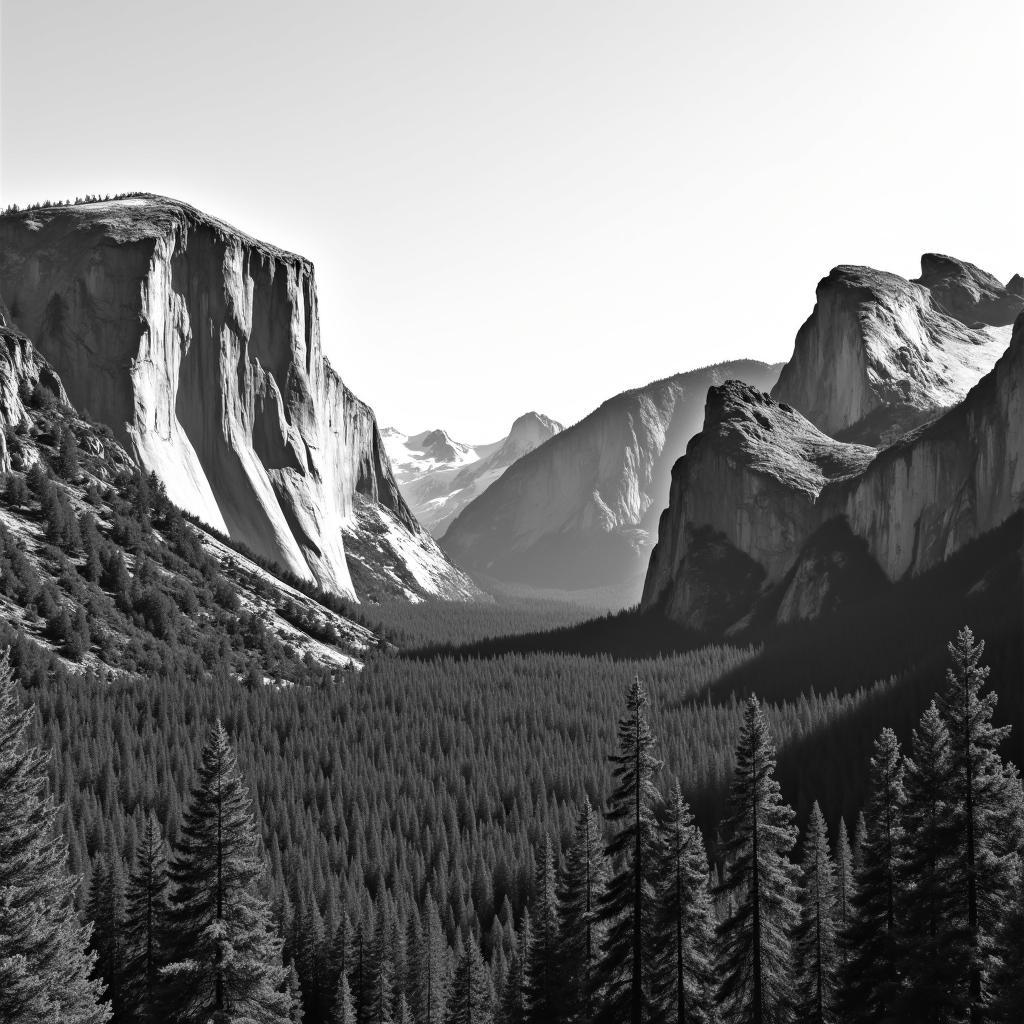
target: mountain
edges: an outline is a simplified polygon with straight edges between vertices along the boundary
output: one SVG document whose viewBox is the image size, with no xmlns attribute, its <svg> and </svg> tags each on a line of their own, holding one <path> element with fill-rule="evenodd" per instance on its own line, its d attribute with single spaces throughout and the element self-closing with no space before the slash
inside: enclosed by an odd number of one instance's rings
<svg viewBox="0 0 1024 1024">
<path fill-rule="evenodd" d="M 508 435 L 500 441 L 473 446 L 454 441 L 442 430 L 430 430 L 410 437 L 387 427 L 382 435 L 401 490 L 420 523 L 436 537 L 442 537 L 451 521 L 514 462 L 563 429 L 561 424 L 538 412 L 530 412 L 516 418 Z"/>
<path fill-rule="evenodd" d="M 771 395 L 799 410 L 824 432 L 839 439 L 872 443 L 891 440 L 956 405 L 1006 350 L 1013 321 L 1024 307 L 1024 284 L 1018 276 L 1004 288 L 994 277 L 972 265 L 946 256 L 927 254 L 921 258 L 922 276 L 914 281 L 867 267 L 838 266 L 818 284 L 815 308 L 797 335 L 793 355 L 782 371 Z"/>
<path fill-rule="evenodd" d="M 699 429 L 707 387 L 738 375 L 764 388 L 774 385 L 780 367 L 742 360 L 682 373 L 615 396 L 575 425 L 563 431 L 518 460 L 457 516 L 442 539 L 442 548 L 458 563 L 473 573 L 508 584 L 576 591 L 614 586 L 628 590 L 627 601 L 639 593 L 659 513 L 667 500 L 671 466 L 691 435 Z"/>
<path fill-rule="evenodd" d="M 899 351 L 921 300 L 921 285 L 901 290 L 906 306 L 890 307 L 889 331 L 881 330 L 878 319 L 865 313 L 860 323 L 871 325 L 864 345 L 876 371 L 861 378 L 862 365 L 843 356 L 851 351 L 849 332 L 816 333 L 819 353 L 810 352 L 806 324 L 797 338 L 797 353 L 771 396 L 733 381 L 709 390 L 704 427 L 674 468 L 669 506 L 662 515 L 641 606 L 694 629 L 718 634 L 760 623 L 780 624 L 812 619 L 934 569 L 970 543 L 1009 521 L 1024 505 L 1024 322 L 1017 296 L 967 264 L 925 256 L 923 278 L 944 309 L 932 321 L 945 333 L 921 335 L 922 346 L 904 365 L 903 385 L 893 391 L 881 386 L 878 353 Z M 1010 343 L 993 368 L 973 383 L 970 377 L 986 360 L 999 337 L 975 326 L 978 362 L 959 361 L 937 376 L 938 353 L 950 354 L 952 310 L 965 321 L 1003 320 L 1016 307 L 1019 311 Z M 883 437 L 894 425 L 930 414 L 930 421 L 879 447 L 832 438 L 810 420 L 841 427 L 840 436 L 867 432 L 868 423 L 884 424 Z M 872 385 L 870 413 L 844 402 L 834 411 L 819 396 L 855 394 L 867 379 Z M 778 395 L 818 397 L 807 417 Z M 934 410 L 972 383 L 966 397 L 943 413 Z M 800 375 L 818 366 L 822 372 L 813 383 Z"/>
<path fill-rule="evenodd" d="M 61 380 L 24 334 L 9 325 L 10 311 L 0 302 L 0 617 L 3 646 L 11 645 L 22 665 L 33 659 L 47 675 L 46 664 L 112 673 L 120 677 L 198 678 L 216 665 L 232 677 L 294 683 L 362 665 L 367 654 L 383 644 L 344 601 L 283 572 L 185 516 L 152 481 L 146 479 L 110 430 L 76 414 Z"/>
<path fill-rule="evenodd" d="M 112 201 L 40 208 L 0 216 L 0 286 L 14 319 L 66 383 L 73 404 L 107 426 L 143 469 L 158 472 L 172 501 L 300 578 L 347 596 L 426 595 L 465 598 L 477 593 L 470 581 L 450 564 L 419 525 L 399 492 L 371 409 L 349 390 L 321 353 L 314 273 L 310 261 L 256 240 L 182 202 L 141 194 Z"/>
</svg>

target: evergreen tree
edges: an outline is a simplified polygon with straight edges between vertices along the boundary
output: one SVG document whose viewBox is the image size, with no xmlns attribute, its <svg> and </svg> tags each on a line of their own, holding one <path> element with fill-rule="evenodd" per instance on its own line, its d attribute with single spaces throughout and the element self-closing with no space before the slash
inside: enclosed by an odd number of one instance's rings
<svg viewBox="0 0 1024 1024">
<path fill-rule="evenodd" d="M 290 1010 L 288 1019 L 291 1024 L 302 1024 L 305 1018 L 303 1007 L 304 1003 L 298 972 L 294 962 L 290 962 L 287 967 L 285 988 L 290 1004 Z"/>
<path fill-rule="evenodd" d="M 964 981 L 971 1022 L 983 1021 L 987 977 L 995 965 L 994 941 L 1014 882 L 1017 852 L 1021 847 L 1019 782 L 1014 771 L 1004 764 L 997 750 L 1009 733 L 1009 727 L 996 727 L 991 723 L 998 696 L 993 692 L 983 693 L 990 670 L 981 664 L 985 643 L 975 641 L 972 631 L 965 626 L 948 648 L 953 665 L 947 671 L 947 686 L 939 705 L 949 733 L 952 784 L 951 801 L 954 808 L 953 830 L 958 851 L 945 880 L 967 925 L 961 939 L 966 970 Z"/>
<path fill-rule="evenodd" d="M 448 951 L 436 903 L 432 895 L 428 892 L 424 905 L 422 917 L 422 938 L 416 959 L 415 980 L 412 1003 L 413 1012 L 419 1024 L 442 1024 L 448 986 Z"/>
<path fill-rule="evenodd" d="M 37 750 L 28 748 L 24 740 L 32 716 L 19 708 L 6 653 L 0 660 L 0 1019 L 7 1024 L 40 1024 L 54 1020 L 66 1024 L 101 1024 L 109 1019 L 109 1008 L 100 1003 L 100 982 L 90 979 L 94 959 L 87 951 L 89 932 L 80 925 L 73 903 L 77 880 L 67 873 L 68 843 L 57 835 L 58 810 L 46 794 L 46 758 Z"/>
<path fill-rule="evenodd" d="M 710 873 L 703 837 L 677 784 L 671 792 L 662 827 L 662 839 L 658 870 L 657 944 L 661 950 L 656 973 L 656 995 L 666 1021 L 672 1024 L 705 1024 L 715 1019 L 712 957 L 715 943 L 715 914 L 709 884 Z"/>
<path fill-rule="evenodd" d="M 545 836 L 538 860 L 531 916 L 533 926 L 531 943 L 526 952 L 526 968 L 524 973 L 526 1020 L 527 1024 L 541 1024 L 556 1018 L 563 980 L 559 973 L 557 959 L 558 947 L 558 912 L 556 896 L 554 856 L 549 836 Z"/>
<path fill-rule="evenodd" d="M 330 1017 L 331 1024 L 358 1024 L 351 990 L 347 976 L 343 972 L 340 976 Z"/>
<path fill-rule="evenodd" d="M 492 996 L 488 977 L 475 940 L 471 935 L 464 939 L 455 969 L 444 1024 L 489 1024 L 493 1021 Z"/>
<path fill-rule="evenodd" d="M 849 945 L 842 989 L 842 1004 L 849 1021 L 887 1021 L 893 1017 L 899 1000 L 901 981 L 899 975 L 897 926 L 900 901 L 899 853 L 902 843 L 901 810 L 904 804 L 903 767 L 898 741 L 891 729 L 884 729 L 876 742 L 870 764 L 870 785 L 865 825 L 860 844 L 860 862 L 855 871 L 855 890 L 852 902 L 853 919 L 844 940 Z"/>
<path fill-rule="evenodd" d="M 124 992 L 126 967 L 125 928 L 126 907 L 125 900 L 126 885 L 120 857 L 112 851 L 112 844 L 108 844 L 108 853 L 99 857 L 93 870 L 85 914 L 94 927 L 90 945 L 96 954 L 96 974 L 104 983 L 106 997 L 110 1004 L 114 1022 L 124 1020 L 125 1005 Z"/>
<path fill-rule="evenodd" d="M 358 1024 L 368 1024 L 370 1015 L 374 991 L 374 980 L 371 951 L 372 935 L 368 941 L 362 921 L 355 928 L 350 952 L 349 981 L 354 1012 Z"/>
<path fill-rule="evenodd" d="M 658 832 L 655 810 L 660 798 L 653 778 L 662 766 L 653 753 L 655 742 L 646 718 L 647 694 L 638 677 L 630 688 L 627 699 L 627 714 L 618 725 L 618 753 L 610 755 L 616 786 L 610 798 L 607 817 L 617 828 L 608 846 L 608 856 L 617 867 L 601 903 L 601 920 L 608 925 L 600 968 L 606 990 L 600 1019 L 645 1024 L 656 1012 L 652 989 L 655 948 L 656 885 Z"/>
<path fill-rule="evenodd" d="M 809 1024 L 833 1024 L 836 1020 L 837 949 L 836 932 L 837 903 L 835 871 L 829 848 L 827 827 L 817 801 L 812 808 L 802 845 L 800 903 L 800 918 L 794 939 L 794 952 L 797 971 L 797 1020 Z"/>
<path fill-rule="evenodd" d="M 517 948 L 513 953 L 505 979 L 497 1015 L 501 1024 L 524 1024 L 526 1016 L 525 989 L 525 962 L 526 952 L 532 944 L 532 923 L 527 909 L 524 913 L 517 944 Z"/>
<path fill-rule="evenodd" d="M 73 481 L 77 480 L 80 474 L 79 453 L 78 444 L 74 433 L 69 426 L 64 426 L 60 430 L 56 468 L 60 476 L 66 480 Z"/>
<path fill-rule="evenodd" d="M 790 1019 L 793 990 L 791 937 L 797 917 L 796 894 L 796 869 L 787 859 L 795 842 L 794 811 L 783 801 L 775 775 L 776 752 L 756 696 L 748 699 L 738 747 L 728 814 L 724 824 L 725 877 L 720 892 L 732 899 L 733 910 L 719 927 L 721 946 L 719 997 L 729 1019 L 754 1024 L 777 1024 Z"/>
<path fill-rule="evenodd" d="M 275 933 L 268 902 L 261 894 L 265 870 L 250 802 L 225 731 L 218 720 L 203 751 L 198 782 L 193 790 L 169 872 L 175 887 L 170 919 L 174 940 L 169 964 L 165 969 L 164 1007 L 171 1020 L 181 1024 L 244 1021 L 254 1024 L 277 1024 L 288 1020 L 291 1007 L 285 988 L 286 972 L 281 959 L 281 941 Z"/>
<path fill-rule="evenodd" d="M 562 993 L 561 1008 L 564 1020 L 578 1024 L 589 1024 L 595 1017 L 598 980 L 598 960 L 603 938 L 598 909 L 607 885 L 608 870 L 599 820 L 588 799 L 584 799 L 578 815 L 573 841 L 566 856 L 560 879 L 558 898 L 558 950 L 556 960 L 560 976 L 559 983 Z"/>
<path fill-rule="evenodd" d="M 140 1024 L 159 1024 L 163 1019 L 160 1003 L 160 970 L 166 964 L 168 935 L 169 884 L 163 839 L 155 815 L 149 814 L 127 886 L 125 936 L 126 941 L 125 996 L 129 1018 Z"/>
<path fill-rule="evenodd" d="M 902 822 L 899 869 L 901 884 L 907 893 L 898 924 L 901 933 L 900 968 L 905 985 L 898 1014 L 904 1021 L 940 1024 L 961 1019 L 967 1007 L 966 965 L 955 891 L 948 883 L 956 863 L 955 811 L 950 736 L 934 702 L 924 714 L 913 734 L 911 756 L 905 759 Z"/>
<path fill-rule="evenodd" d="M 844 935 L 851 921 L 851 902 L 853 894 L 854 859 L 844 818 L 840 818 L 835 856 L 836 902 L 836 915 L 835 920 L 838 938 Z M 845 961 L 845 944 L 840 941 L 837 945 L 837 954 L 841 963 Z"/>
</svg>

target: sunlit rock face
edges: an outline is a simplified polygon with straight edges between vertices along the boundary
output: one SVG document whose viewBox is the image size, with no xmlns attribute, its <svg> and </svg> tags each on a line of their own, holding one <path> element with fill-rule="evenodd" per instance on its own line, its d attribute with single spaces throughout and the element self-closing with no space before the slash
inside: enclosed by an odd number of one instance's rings
<svg viewBox="0 0 1024 1024">
<path fill-rule="evenodd" d="M 1023 290 L 1012 281 L 1006 286 L 972 264 L 928 253 L 922 259 L 922 276 L 915 281 L 865 267 L 839 266 L 819 283 L 814 311 L 798 332 L 793 353 L 771 394 L 776 400 L 790 404 L 826 433 L 842 439 L 873 444 L 888 442 L 955 406 L 992 367 L 1008 345 L 1012 322 L 1024 307 Z"/>
<path fill-rule="evenodd" d="M 349 391 L 321 353 L 313 267 L 307 260 L 258 241 L 183 204 L 156 196 L 31 211 L 0 218 L 0 286 L 14 319 L 62 376 L 75 407 L 108 424 L 145 470 L 156 470 L 173 501 L 301 577 L 348 596 L 355 596 L 343 538 L 358 529 L 357 496 L 381 507 L 418 546 L 422 533 L 397 489 L 372 411 Z M 431 586 L 410 591 L 464 597 L 475 590 L 427 538 L 426 557 L 435 561 Z"/>
<path fill-rule="evenodd" d="M 457 562 L 484 576 L 535 587 L 579 590 L 615 586 L 629 588 L 628 599 L 634 602 L 639 596 L 660 513 L 668 500 L 671 466 L 700 426 L 708 387 L 736 376 L 766 388 L 774 384 L 780 367 L 752 361 L 737 361 L 680 374 L 616 395 L 578 423 L 560 432 L 515 462 L 453 521 L 442 539 L 442 546 Z"/>
<path fill-rule="evenodd" d="M 704 427 L 674 468 L 670 502 L 662 517 L 644 588 L 643 607 L 662 609 L 671 620 L 695 629 L 724 633 L 749 624 L 756 613 L 779 622 L 814 618 L 847 600 L 862 599 L 877 588 L 936 566 L 982 534 L 1001 525 L 1024 506 L 1024 317 L 1018 317 L 1009 347 L 990 372 L 954 408 L 881 450 L 831 439 L 789 405 L 732 382 L 709 392 Z"/>
</svg>

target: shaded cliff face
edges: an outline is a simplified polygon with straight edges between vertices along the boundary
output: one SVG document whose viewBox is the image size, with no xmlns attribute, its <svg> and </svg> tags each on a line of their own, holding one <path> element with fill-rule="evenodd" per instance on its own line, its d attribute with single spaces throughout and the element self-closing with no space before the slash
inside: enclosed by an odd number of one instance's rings
<svg viewBox="0 0 1024 1024">
<path fill-rule="evenodd" d="M 516 418 L 508 435 L 496 442 L 480 445 L 469 445 L 454 441 L 441 429 L 407 437 L 395 430 L 385 431 L 385 443 L 397 468 L 396 474 L 403 494 L 421 524 L 435 537 L 442 537 L 450 524 L 464 508 L 491 485 L 513 463 L 562 430 L 562 425 L 542 414 L 530 412 Z"/>
<path fill-rule="evenodd" d="M 308 261 L 255 240 L 178 202 L 152 197 L 40 210 L 0 218 L 0 284 L 13 316 L 66 381 L 73 403 L 110 426 L 141 465 L 161 476 L 173 501 L 295 573 L 343 594 L 355 595 L 344 544 L 345 533 L 357 529 L 356 496 L 383 507 L 410 535 L 421 532 L 397 489 L 371 410 L 346 388 L 321 354 L 313 268 Z M 473 586 L 435 550 L 439 594 L 467 597 Z"/>
<path fill-rule="evenodd" d="M 766 388 L 773 384 L 780 368 L 745 360 L 682 374 L 615 396 L 573 427 L 569 427 L 514 463 L 455 519 L 442 539 L 442 546 L 459 563 L 483 575 L 507 582 L 543 588 L 580 589 L 628 585 L 633 601 L 639 592 L 659 513 L 668 495 L 671 465 L 700 425 L 706 389 L 730 376 L 740 376 Z"/>
<path fill-rule="evenodd" d="M 1024 298 L 975 266 L 947 257 L 928 253 L 922 259 L 922 276 L 916 282 L 866 267 L 839 266 L 818 284 L 816 307 L 797 335 L 794 351 L 771 394 L 777 400 L 794 406 L 824 432 L 842 439 L 874 444 L 886 442 L 952 408 L 992 368 L 1009 341 L 1011 323 L 1024 307 Z"/>
<path fill-rule="evenodd" d="M 795 410 L 749 388 L 731 384 L 709 392 L 705 428 L 674 467 L 670 505 L 663 515 L 644 590 L 643 608 L 662 608 L 673 621 L 717 633 L 748 624 L 757 615 L 781 622 L 816 617 L 840 600 L 866 596 L 872 589 L 936 567 L 975 538 L 1001 525 L 1024 506 L 1024 315 L 1018 319 L 1009 348 L 991 372 L 954 409 L 883 450 L 842 443 L 826 436 Z"/>
</svg>

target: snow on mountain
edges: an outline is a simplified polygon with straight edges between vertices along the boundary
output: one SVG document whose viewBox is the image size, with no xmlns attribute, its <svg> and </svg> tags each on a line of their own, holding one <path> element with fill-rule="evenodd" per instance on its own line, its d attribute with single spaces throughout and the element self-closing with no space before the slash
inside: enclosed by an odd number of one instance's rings
<svg viewBox="0 0 1024 1024">
<path fill-rule="evenodd" d="M 403 496 L 422 525 L 435 537 L 442 537 L 452 520 L 473 500 L 482 493 L 516 461 L 561 431 L 562 425 L 541 413 L 529 412 L 516 419 L 508 435 L 499 441 L 487 444 L 471 445 L 455 441 L 443 430 L 435 429 L 408 436 L 391 427 L 382 431 L 382 439 Z"/>
</svg>

